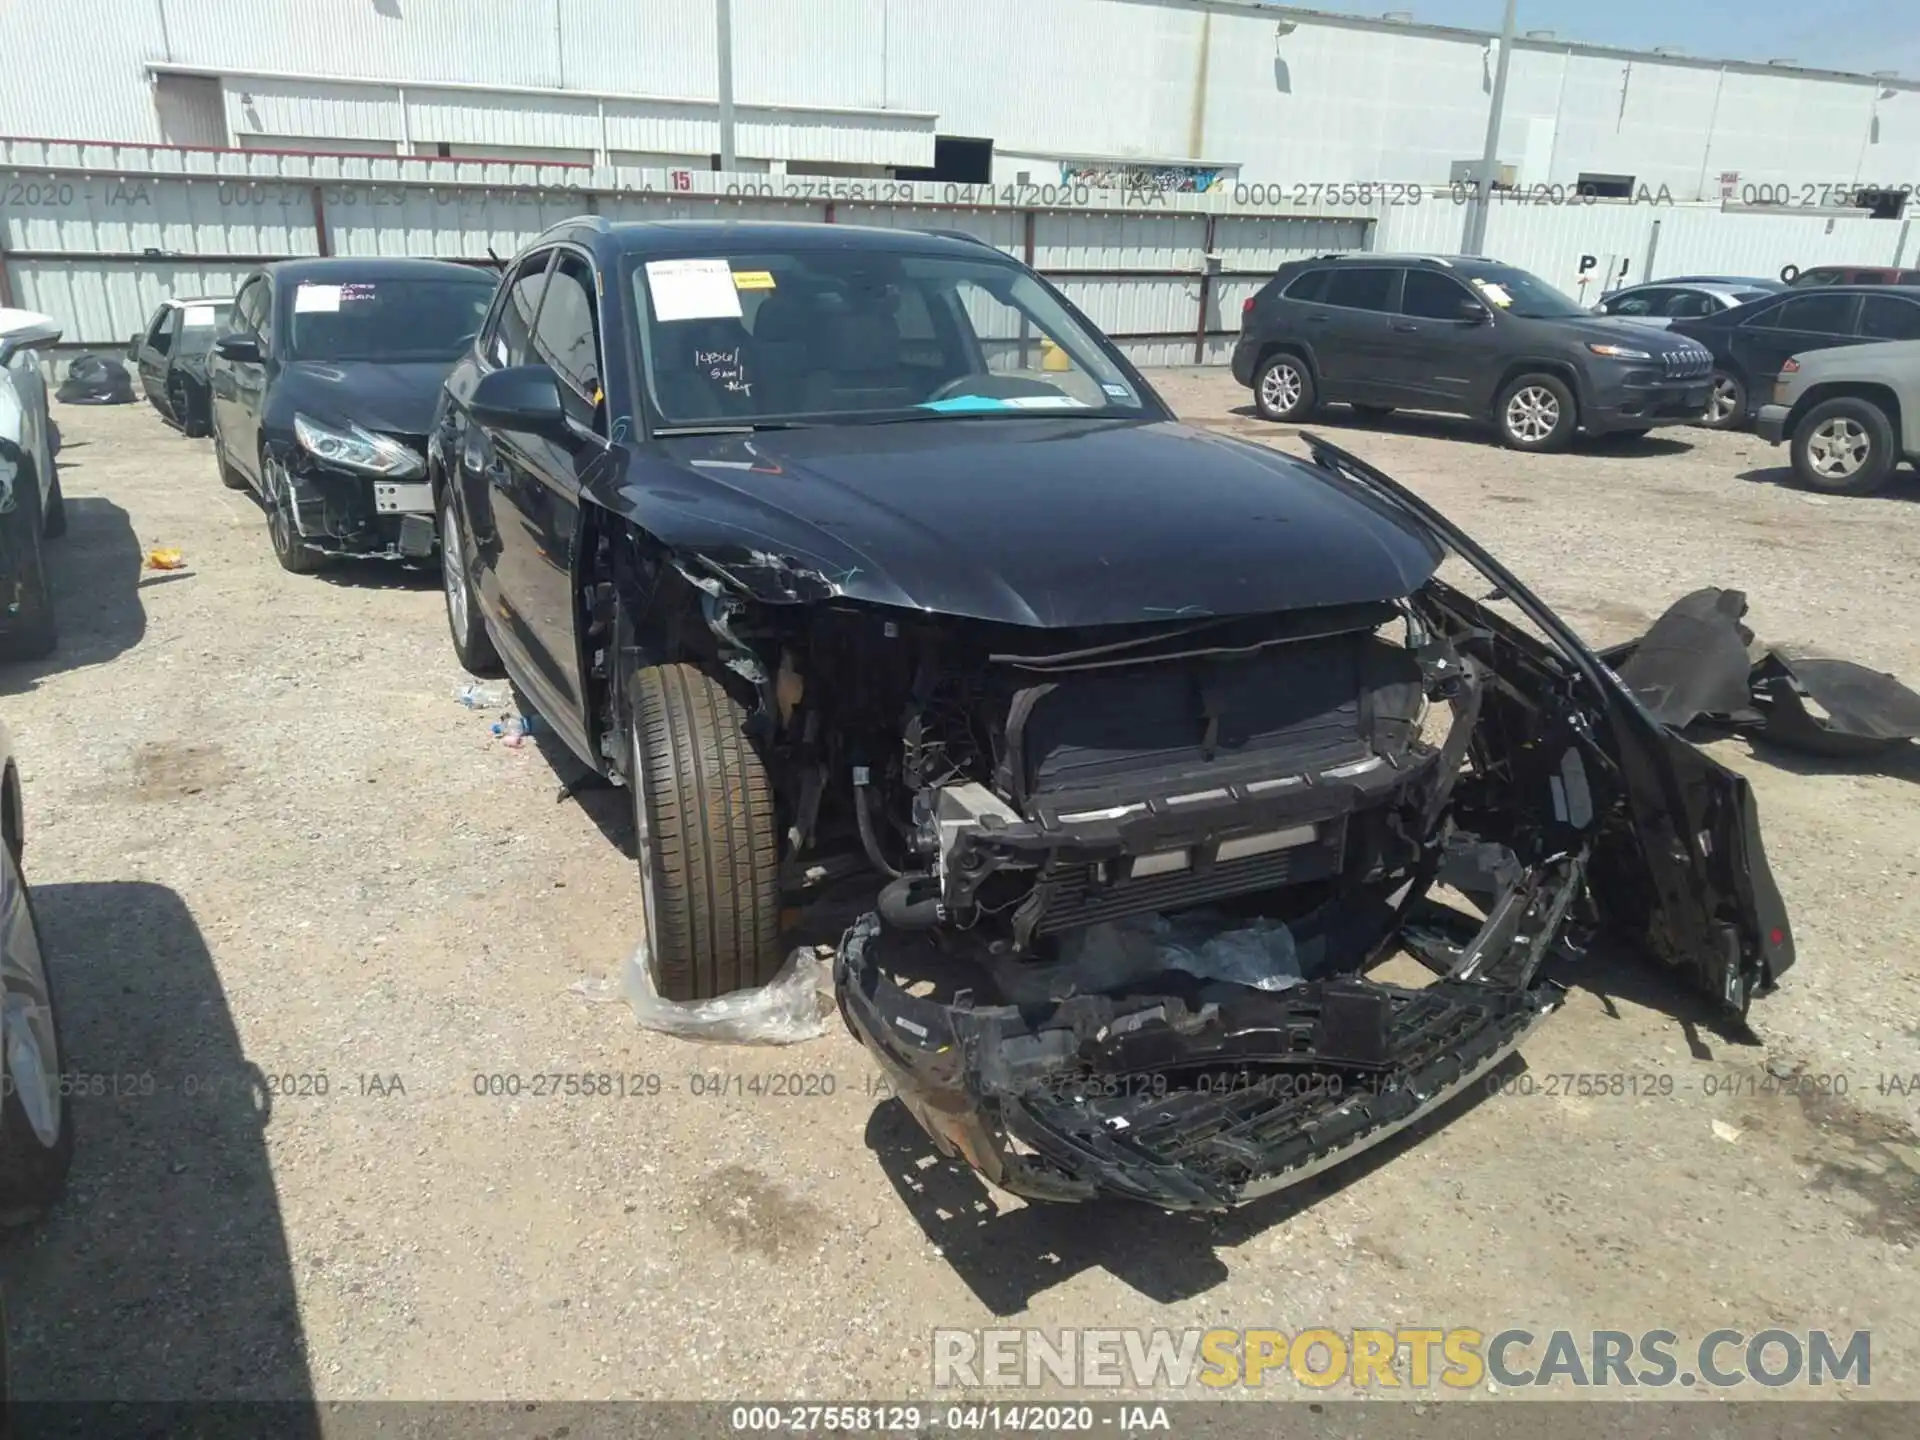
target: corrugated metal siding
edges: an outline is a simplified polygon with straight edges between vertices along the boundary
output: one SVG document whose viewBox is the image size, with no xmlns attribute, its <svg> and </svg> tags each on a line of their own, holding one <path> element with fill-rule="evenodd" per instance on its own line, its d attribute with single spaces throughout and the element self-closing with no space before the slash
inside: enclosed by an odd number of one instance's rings
<svg viewBox="0 0 1920 1440">
<path fill-rule="evenodd" d="M 247 272 L 244 268 L 191 262 L 107 262 L 78 259 L 63 261 L 11 261 L 8 267 L 19 306 L 58 318 L 63 323 L 61 346 L 124 346 L 135 332 L 143 329 L 160 302 L 171 297 L 231 296 Z"/>
<path fill-rule="evenodd" d="M 227 79 L 223 83 L 227 128 L 234 137 L 255 134 L 400 140 L 406 131 L 398 89 L 325 84 L 317 82 L 252 79 Z"/>
<path fill-rule="evenodd" d="M 715 22 L 712 0 L 621 0 L 613 7 L 605 0 L 556 0 L 563 27 L 561 55 L 565 86 L 616 93 L 710 97 L 716 95 Z M 736 0 L 734 28 L 736 98 L 770 99 L 746 89 L 741 80 L 741 52 L 755 37 L 743 33 Z M 457 78 L 498 82 L 494 76 L 464 75 Z M 839 47 L 817 45 L 817 31 L 809 48 L 828 51 Z M 806 0 L 794 0 L 794 8 L 806 11 Z"/>
<path fill-rule="evenodd" d="M 307 186 L 280 182 L 225 181 L 0 170 L 0 236 L 7 251 L 131 254 L 146 252 L 264 256 L 287 256 L 316 253 L 311 195 Z"/>
<path fill-rule="evenodd" d="M 599 151 L 602 141 L 598 104 L 592 99 L 479 94 L 415 89 L 407 92 L 407 128 L 416 146 L 429 146 L 436 141 Z"/>
<path fill-rule="evenodd" d="M 83 4 L 13 0 L 0 4 L 0 65 L 4 65 L 4 82 L 0 82 L 0 134 L 47 135 L 158 142 L 161 137 L 143 64 L 163 53 L 157 12 L 152 4 L 138 5 L 128 0 L 90 0 Z"/>
<path fill-rule="evenodd" d="M 893 39 L 890 0 L 734 0 L 732 20 L 736 96 L 759 103 L 861 108 L 887 107 L 886 56 Z M 926 26 L 931 6 L 921 5 L 900 23 Z M 705 15 L 708 34 L 712 35 L 712 0 L 699 0 L 688 9 Z M 673 93 L 688 93 L 686 78 L 673 85 Z M 694 93 L 712 93 L 710 82 Z"/>
</svg>

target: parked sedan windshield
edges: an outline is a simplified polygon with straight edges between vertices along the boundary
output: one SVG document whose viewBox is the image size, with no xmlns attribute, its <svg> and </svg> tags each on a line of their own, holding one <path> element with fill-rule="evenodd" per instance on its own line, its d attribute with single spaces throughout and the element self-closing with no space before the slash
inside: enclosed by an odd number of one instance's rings
<svg viewBox="0 0 1920 1440">
<path fill-rule="evenodd" d="M 343 283 L 300 282 L 293 295 L 290 355 L 293 359 L 331 361 L 454 359 L 479 331 L 494 294 L 496 279 L 490 272 L 476 272 L 473 279 L 388 279 Z"/>
<path fill-rule="evenodd" d="M 1476 294 L 1503 312 L 1530 319 L 1571 318 L 1583 316 L 1587 313 L 1562 292 L 1529 272 L 1511 266 L 1481 266 L 1463 275 Z"/>
<path fill-rule="evenodd" d="M 651 399 L 664 427 L 813 421 L 887 421 L 961 415 L 1001 419 L 1049 413 L 1138 417 L 1145 403 L 1107 343 L 1074 317 L 1029 271 L 984 253 L 978 258 L 860 249 L 637 260 L 631 278 Z"/>
</svg>

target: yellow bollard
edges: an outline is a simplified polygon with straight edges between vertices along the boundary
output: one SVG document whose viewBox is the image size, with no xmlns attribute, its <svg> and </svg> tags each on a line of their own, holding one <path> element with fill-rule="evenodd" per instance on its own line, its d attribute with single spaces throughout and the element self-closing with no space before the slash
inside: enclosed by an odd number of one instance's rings
<svg viewBox="0 0 1920 1440">
<path fill-rule="evenodd" d="M 1041 340 L 1041 371 L 1046 372 L 1067 372 L 1073 369 L 1072 361 L 1062 347 L 1048 337 Z"/>
</svg>

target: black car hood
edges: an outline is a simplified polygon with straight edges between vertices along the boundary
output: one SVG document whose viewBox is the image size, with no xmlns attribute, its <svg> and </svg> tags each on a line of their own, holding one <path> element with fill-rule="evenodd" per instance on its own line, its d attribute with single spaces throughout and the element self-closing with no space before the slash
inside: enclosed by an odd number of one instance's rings
<svg viewBox="0 0 1920 1440">
<path fill-rule="evenodd" d="M 396 363 L 361 361 L 290 361 L 284 365 L 273 388 L 274 410 L 281 423 L 289 426 L 296 411 L 322 421 L 351 422 L 376 432 L 419 437 L 428 433 L 441 386 L 452 362 L 437 361 Z"/>
<path fill-rule="evenodd" d="M 624 476 L 597 497 L 676 550 L 703 558 L 763 600 L 796 601 L 836 596 L 1027 626 L 1078 627 L 1325 606 L 1404 597 L 1431 576 L 1443 552 L 1428 532 L 1346 481 L 1277 452 L 1172 423 L 1052 418 L 944 420 L 664 439 L 637 450 Z"/>
</svg>

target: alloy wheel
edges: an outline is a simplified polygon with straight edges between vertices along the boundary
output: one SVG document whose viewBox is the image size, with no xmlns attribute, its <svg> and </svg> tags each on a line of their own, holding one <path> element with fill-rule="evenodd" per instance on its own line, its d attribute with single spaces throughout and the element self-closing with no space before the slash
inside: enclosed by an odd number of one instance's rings
<svg viewBox="0 0 1920 1440">
<path fill-rule="evenodd" d="M 1845 479 L 1854 475 L 1867 463 L 1871 450 L 1870 439 L 1864 427 L 1857 421 L 1844 416 L 1834 416 L 1818 425 L 1810 434 L 1806 449 L 1808 464 L 1816 474 L 1829 479 Z"/>
<path fill-rule="evenodd" d="M 1537 443 L 1549 437 L 1558 426 L 1561 414 L 1559 401 L 1552 392 L 1541 386 L 1527 386 L 1515 392 L 1509 400 L 1505 413 L 1505 422 L 1509 433 L 1516 439 L 1526 443 Z"/>
<path fill-rule="evenodd" d="M 36 927 L 23 895 L 18 900 L 28 922 L 13 935 L 0 958 L 0 1041 L 5 1051 L 5 1077 L 36 1138 L 48 1149 L 58 1145 L 62 1127 L 59 1051 L 55 1033 L 51 995 Z M 12 865 L 0 860 L 0 885 L 9 891 L 21 883 Z M 12 908 L 13 895 L 0 896 L 0 909 Z"/>
<path fill-rule="evenodd" d="M 444 503 L 441 514 L 440 539 L 444 586 L 449 615 L 463 645 L 470 639 L 469 591 L 465 569 L 464 552 L 454 506 L 450 498 Z"/>
<path fill-rule="evenodd" d="M 1261 399 L 1274 412 L 1287 412 L 1294 408 L 1301 398 L 1303 387 L 1301 373 L 1290 364 L 1282 363 L 1270 367 L 1261 381 Z"/>
</svg>

